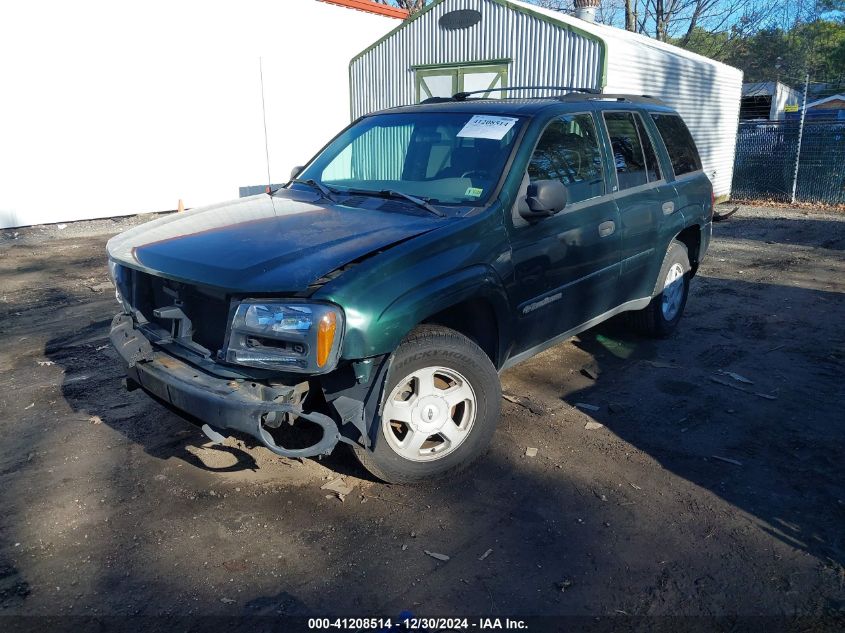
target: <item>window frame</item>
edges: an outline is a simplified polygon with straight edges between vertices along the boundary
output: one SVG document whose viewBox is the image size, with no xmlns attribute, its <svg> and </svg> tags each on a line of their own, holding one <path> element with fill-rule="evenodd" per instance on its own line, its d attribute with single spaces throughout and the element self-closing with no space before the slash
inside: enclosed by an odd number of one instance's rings
<svg viewBox="0 0 845 633">
<path fill-rule="evenodd" d="M 509 73 L 509 61 L 493 61 L 475 64 L 450 64 L 412 67 L 414 72 L 415 94 L 415 103 L 419 103 L 433 96 L 423 96 L 423 81 L 426 77 L 437 76 L 450 76 L 452 80 L 452 92 L 451 96 L 464 90 L 464 75 L 480 73 L 495 73 L 496 76 L 491 86 L 500 81 L 501 85 L 497 88 L 490 87 L 488 91 L 481 95 L 482 98 L 497 98 L 489 96 L 496 92 L 501 93 L 499 98 L 503 98 L 505 94 L 500 91 L 508 87 Z"/>
<path fill-rule="evenodd" d="M 597 148 L 600 154 L 603 172 L 602 175 L 602 180 L 605 190 L 603 194 L 575 202 L 568 202 L 564 211 L 564 213 L 577 209 L 586 204 L 593 204 L 600 199 L 610 196 L 613 192 L 608 190 L 609 183 L 606 173 L 608 169 L 606 157 L 606 152 L 603 148 L 604 142 L 601 137 L 602 135 L 596 120 L 596 112 L 593 110 L 585 110 L 581 111 L 571 111 L 557 112 L 547 120 L 532 147 L 525 167 L 524 176 L 527 177 L 529 166 L 538 146 L 549 126 L 557 120 L 563 117 L 570 116 L 574 117 L 581 115 L 588 116 L 592 120 L 596 137 Z"/>
</svg>

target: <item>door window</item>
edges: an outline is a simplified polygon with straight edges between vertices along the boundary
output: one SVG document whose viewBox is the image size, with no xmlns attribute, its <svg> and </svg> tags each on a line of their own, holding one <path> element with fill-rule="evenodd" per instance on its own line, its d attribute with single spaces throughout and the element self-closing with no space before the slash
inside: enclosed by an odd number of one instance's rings
<svg viewBox="0 0 845 633">
<path fill-rule="evenodd" d="M 663 140 L 670 158 L 675 175 L 678 176 L 702 169 L 700 158 L 693 139 L 685 123 L 679 115 L 657 114 L 651 114 Z"/>
<path fill-rule="evenodd" d="M 565 114 L 549 123 L 542 135 L 529 162 L 528 171 L 529 180 L 559 180 L 567 187 L 569 203 L 573 203 L 604 195 L 605 189 L 601 155 L 595 126 L 591 114 Z"/>
<path fill-rule="evenodd" d="M 648 180 L 645 157 L 633 112 L 605 112 L 604 116 L 612 148 L 619 189 L 622 190 L 646 184 Z"/>
</svg>

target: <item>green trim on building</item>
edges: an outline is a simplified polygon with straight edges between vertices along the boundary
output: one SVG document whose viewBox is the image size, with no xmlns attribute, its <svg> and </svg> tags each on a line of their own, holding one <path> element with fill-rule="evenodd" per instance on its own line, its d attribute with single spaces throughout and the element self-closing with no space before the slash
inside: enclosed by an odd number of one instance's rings
<svg viewBox="0 0 845 633">
<path fill-rule="evenodd" d="M 513 60 L 510 58 L 503 58 L 502 59 L 480 60 L 472 61 L 450 62 L 448 63 L 413 65 L 409 68 L 416 71 L 425 70 L 431 70 L 462 67 L 463 68 L 481 66 L 509 65 Z"/>
<path fill-rule="evenodd" d="M 608 61 L 607 44 L 603 38 L 575 26 L 519 5 L 516 5 L 508 0 L 486 0 L 528 15 L 542 21 L 599 43 L 601 48 L 601 68 L 598 88 L 603 90 L 607 83 L 607 67 Z M 446 0 L 436 0 L 422 10 L 412 15 L 408 19 L 352 58 L 350 62 L 350 74 L 352 65 L 365 55 L 377 47 L 400 30 L 404 28 Z"/>
</svg>

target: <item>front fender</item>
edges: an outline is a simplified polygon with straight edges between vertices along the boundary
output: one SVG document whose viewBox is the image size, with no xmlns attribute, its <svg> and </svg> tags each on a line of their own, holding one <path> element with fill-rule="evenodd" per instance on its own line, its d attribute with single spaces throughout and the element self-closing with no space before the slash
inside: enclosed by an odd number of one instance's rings
<svg viewBox="0 0 845 633">
<path fill-rule="evenodd" d="M 508 351 L 507 343 L 510 339 L 511 325 L 509 318 L 509 306 L 503 285 L 493 270 L 486 265 L 476 265 L 433 278 L 409 288 L 378 313 L 368 314 L 360 312 L 353 307 L 346 307 L 346 330 L 341 357 L 352 360 L 392 353 L 412 329 L 432 316 L 466 301 L 480 299 L 488 303 L 496 317 L 500 355 Z"/>
<path fill-rule="evenodd" d="M 465 268 L 429 281 L 410 289 L 401 295 L 382 312 L 378 319 L 378 328 L 387 335 L 382 343 L 391 350 L 395 349 L 404 337 L 417 325 L 435 315 L 463 303 L 474 300 L 481 300 L 488 304 L 494 314 L 498 340 L 499 358 L 494 361 L 498 367 L 509 351 L 512 329 L 511 313 L 507 295 L 501 280 L 491 267 L 479 264 Z"/>
<path fill-rule="evenodd" d="M 417 325 L 433 315 L 468 299 L 482 299 L 488 302 L 497 317 L 500 335 L 510 327 L 508 302 L 503 283 L 494 268 L 497 263 L 509 261 L 510 251 L 506 233 L 497 213 L 489 212 L 480 217 L 457 220 L 454 224 L 418 237 L 373 258 L 346 272 L 314 296 L 341 304 L 347 317 L 341 358 L 354 360 L 392 353 L 407 334 Z"/>
</svg>

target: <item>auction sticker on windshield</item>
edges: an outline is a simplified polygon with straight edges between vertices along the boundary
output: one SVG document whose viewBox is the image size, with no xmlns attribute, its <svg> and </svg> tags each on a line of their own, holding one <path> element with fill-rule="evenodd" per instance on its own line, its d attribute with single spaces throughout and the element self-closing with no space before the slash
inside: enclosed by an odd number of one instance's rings
<svg viewBox="0 0 845 633">
<path fill-rule="evenodd" d="M 505 135 L 514 125 L 519 120 L 516 118 L 485 115 L 474 115 L 457 134 L 457 137 L 501 140 Z"/>
</svg>

